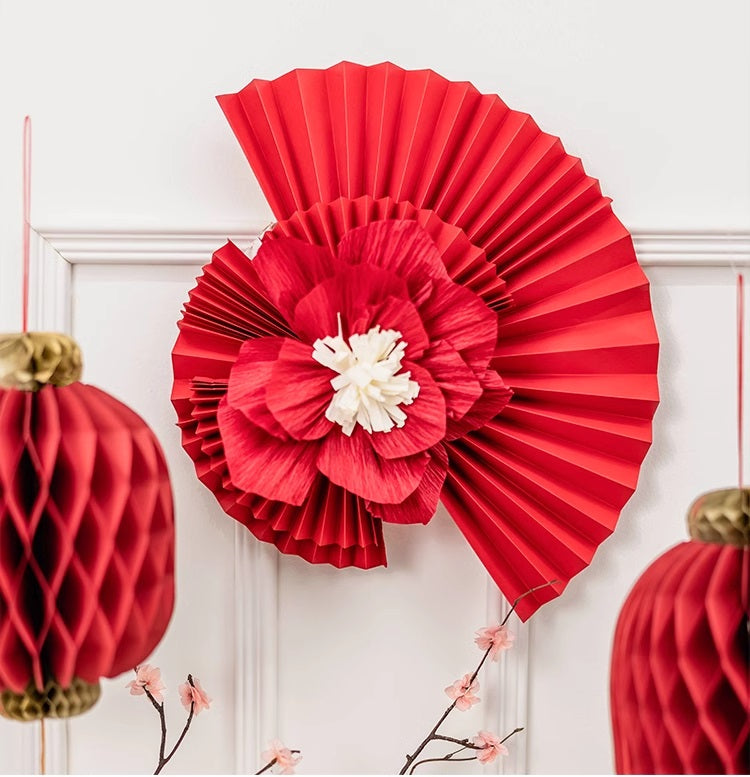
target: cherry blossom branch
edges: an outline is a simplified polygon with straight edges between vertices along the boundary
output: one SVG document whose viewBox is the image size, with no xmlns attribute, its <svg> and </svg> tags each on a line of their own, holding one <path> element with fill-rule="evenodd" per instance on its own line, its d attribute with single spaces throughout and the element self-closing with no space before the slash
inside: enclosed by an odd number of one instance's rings
<svg viewBox="0 0 750 777">
<path fill-rule="evenodd" d="M 270 769 L 278 762 L 278 758 L 273 758 L 263 767 L 259 771 L 254 774 L 256 775 L 260 775 L 264 773 Z M 298 754 L 302 751 L 293 749 L 289 751 L 293 755 Z"/>
<path fill-rule="evenodd" d="M 450 737 L 439 735 L 433 737 L 437 740 L 445 740 L 464 745 L 457 750 L 450 753 L 443 757 L 423 759 L 415 763 L 409 771 L 409 775 L 413 774 L 418 766 L 426 763 L 446 761 L 451 761 L 455 762 L 462 761 L 470 761 L 479 759 L 476 755 L 470 757 L 458 758 L 453 757 L 467 749 L 482 750 L 483 747 L 475 745 L 468 740 L 460 740 Z M 517 733 L 523 731 L 523 727 L 518 727 L 500 741 L 500 745 L 505 742 Z"/>
<path fill-rule="evenodd" d="M 145 693 L 149 700 L 157 711 L 159 715 L 161 730 L 161 737 L 159 755 L 159 761 L 156 769 L 154 775 L 160 774 L 162 770 L 173 757 L 186 736 L 192 722 L 194 716 L 195 706 L 195 702 L 191 700 L 188 716 L 184 727 L 176 743 L 168 755 L 165 755 L 167 735 L 167 730 L 166 719 L 163 702 L 159 704 L 148 689 L 144 688 Z M 193 688 L 195 687 L 192 675 L 188 674 L 187 683 Z"/>
<path fill-rule="evenodd" d="M 192 674 L 187 674 L 187 681 L 179 686 L 179 694 L 183 705 L 188 712 L 185 724 L 176 742 L 170 751 L 166 754 L 167 742 L 167 724 L 162 693 L 165 687 L 161 679 L 161 674 L 159 668 L 146 664 L 135 668 L 136 678 L 127 685 L 132 695 L 145 695 L 158 714 L 160 723 L 161 734 L 157 767 L 153 774 L 158 775 L 174 756 L 186 737 L 194 717 L 204 709 L 209 709 L 211 700 L 202 688 L 199 681 L 193 678 Z"/>
<path fill-rule="evenodd" d="M 457 697 L 445 711 L 432 729 L 412 754 L 406 754 L 406 761 L 398 775 L 404 775 L 410 772 L 418 757 L 431 741 L 436 739 L 445 738 L 437 734 L 438 730 L 459 702 Z M 559 582 L 558 580 L 553 580 L 534 587 L 517 597 L 504 618 L 497 628 L 501 629 L 505 626 L 521 600 L 537 591 Z M 493 651 L 496 645 L 490 644 L 484 653 L 478 665 L 468 680 L 466 687 L 471 688 L 488 657 Z M 462 745 L 465 740 L 448 739 Z M 445 760 L 444 757 L 436 760 Z M 506 739 L 512 735 L 511 733 Z"/>
</svg>

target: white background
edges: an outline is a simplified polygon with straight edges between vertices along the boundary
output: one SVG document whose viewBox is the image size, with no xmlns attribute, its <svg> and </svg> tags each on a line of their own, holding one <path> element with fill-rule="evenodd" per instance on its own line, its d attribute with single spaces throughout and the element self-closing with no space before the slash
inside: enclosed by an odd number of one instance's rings
<svg viewBox="0 0 750 777">
<path fill-rule="evenodd" d="M 216 700 L 211 710 L 199 717 L 173 767 L 175 773 L 251 771 L 259 742 L 277 734 L 305 752 L 300 773 L 393 772 L 446 704 L 442 689 L 478 658 L 471 637 L 495 605 L 482 568 L 444 514 L 425 528 L 393 527 L 388 536 L 390 567 L 368 573 L 319 568 L 238 541 L 234 527 L 197 480 L 179 442 L 171 407 L 169 354 L 181 305 L 212 243 L 194 236 L 251 235 L 270 221 L 270 211 L 213 97 L 242 87 L 253 77 L 273 78 L 294 67 L 326 67 L 345 58 L 367 64 L 389 59 L 406 68 L 430 67 L 450 79 L 467 80 L 533 116 L 542 128 L 560 136 L 614 200 L 615 212 L 641 240 L 662 344 L 660 382 L 663 399 L 638 490 L 615 533 L 561 599 L 543 608 L 520 638 L 519 659 L 505 668 L 506 695 L 496 693 L 500 675 L 488 676 L 483 704 L 446 729 L 462 737 L 489 723 L 527 726 L 528 734 L 515 740 L 512 764 L 535 773 L 599 773 L 612 771 L 607 692 L 608 654 L 617 613 L 633 581 L 655 555 L 684 536 L 683 517 L 693 496 L 735 479 L 734 277 L 731 264 L 746 262 L 750 221 L 750 4 L 741 0 L 628 0 L 486 0 L 272 1 L 128 2 L 0 0 L 0 330 L 19 329 L 20 145 L 23 114 L 34 118 L 33 222 L 41 255 L 68 267 L 72 300 L 69 323 L 86 356 L 86 378 L 128 402 L 145 417 L 163 441 L 175 487 L 178 527 L 178 601 L 170 631 L 155 656 L 170 686 L 169 715 L 175 730 L 182 715 L 175 688 L 191 670 Z M 159 735 L 152 710 L 124 690 L 125 677 L 107 683 L 101 705 L 65 729 L 50 728 L 53 764 L 77 772 L 151 772 Z M 0 772 L 34 769 L 36 728 L 1 721 Z M 154 233 L 192 249 L 191 259 L 159 251 Z M 514 704 L 525 719 L 509 719 Z M 675 245 L 668 254 L 650 248 Z"/>
</svg>

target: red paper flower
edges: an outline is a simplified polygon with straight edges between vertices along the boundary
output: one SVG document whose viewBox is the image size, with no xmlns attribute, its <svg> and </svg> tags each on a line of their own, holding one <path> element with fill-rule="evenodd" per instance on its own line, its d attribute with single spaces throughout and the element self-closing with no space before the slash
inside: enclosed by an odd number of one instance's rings
<svg viewBox="0 0 750 777">
<path fill-rule="evenodd" d="M 610 534 L 634 488 L 651 438 L 651 421 L 659 398 L 656 377 L 658 346 L 646 277 L 637 262 L 630 236 L 578 159 L 567 154 L 558 138 L 541 131 L 531 118 L 464 82 L 450 82 L 431 71 L 406 71 L 386 62 L 372 67 L 343 62 L 326 70 L 296 70 L 271 81 L 260 80 L 218 99 L 277 219 L 254 262 L 231 242 L 216 252 L 189 296 L 173 353 L 175 381 L 172 395 L 185 449 L 224 510 L 261 539 L 312 562 L 366 568 L 386 563 L 381 521 L 427 521 L 439 495 L 449 514 L 509 601 L 536 587 L 516 608 L 524 620 L 589 564 L 599 544 Z M 410 239 L 413 258 L 399 242 Z M 375 222 L 411 222 L 391 228 Z"/>
<path fill-rule="evenodd" d="M 427 523 L 435 512 L 447 469 L 447 455 L 442 442 L 463 436 L 499 413 L 512 394 L 489 364 L 497 338 L 497 316 L 477 295 L 451 281 L 434 240 L 413 220 L 376 221 L 346 233 L 334 257 L 329 250 L 286 237 L 265 241 L 252 263 L 268 297 L 293 334 L 246 339 L 230 372 L 227 392 L 219 403 L 218 420 L 232 483 L 247 493 L 298 506 L 304 505 L 321 477 L 354 495 L 373 516 L 396 523 Z"/>
</svg>

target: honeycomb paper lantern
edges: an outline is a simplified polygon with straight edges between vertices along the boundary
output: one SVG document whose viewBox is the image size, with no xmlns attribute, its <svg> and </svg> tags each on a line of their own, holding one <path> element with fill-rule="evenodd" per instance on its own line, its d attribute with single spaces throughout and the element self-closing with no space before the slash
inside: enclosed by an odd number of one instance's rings
<svg viewBox="0 0 750 777">
<path fill-rule="evenodd" d="M 681 543 L 660 556 L 637 581 L 623 607 L 616 628 L 611 670 L 611 705 L 617 773 L 743 774 L 750 772 L 750 653 L 748 631 L 750 616 L 750 490 L 728 489 L 712 492 L 697 499 L 689 511 L 690 541 Z"/>
<path fill-rule="evenodd" d="M 19 720 L 72 716 L 90 708 L 99 697 L 99 680 L 132 669 L 156 647 L 171 617 L 174 595 L 174 539 L 172 494 L 165 460 L 154 434 L 136 412 L 100 389 L 80 382 L 81 360 L 77 345 L 64 335 L 43 333 L 0 336 L 0 711 L 7 717 Z"/>
</svg>

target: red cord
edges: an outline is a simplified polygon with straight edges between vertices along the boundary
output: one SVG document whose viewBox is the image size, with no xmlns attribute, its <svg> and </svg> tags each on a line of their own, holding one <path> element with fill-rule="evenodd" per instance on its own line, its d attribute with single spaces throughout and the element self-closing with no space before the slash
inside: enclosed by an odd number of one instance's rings
<svg viewBox="0 0 750 777">
<path fill-rule="evenodd" d="M 743 289 L 744 279 L 742 274 L 737 274 L 737 360 L 738 382 L 737 410 L 738 424 L 737 434 L 738 454 L 738 476 L 739 490 L 743 489 L 744 453 L 743 448 L 743 418 L 744 414 L 743 401 L 744 375 L 744 297 Z"/>
<path fill-rule="evenodd" d="M 22 328 L 24 332 L 28 331 L 29 287 L 30 259 L 30 213 L 31 191 L 31 119 L 28 115 L 24 117 L 23 134 L 23 238 L 22 242 L 23 262 L 22 320 Z"/>
</svg>

